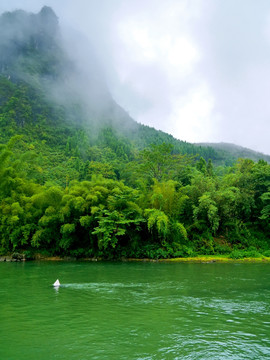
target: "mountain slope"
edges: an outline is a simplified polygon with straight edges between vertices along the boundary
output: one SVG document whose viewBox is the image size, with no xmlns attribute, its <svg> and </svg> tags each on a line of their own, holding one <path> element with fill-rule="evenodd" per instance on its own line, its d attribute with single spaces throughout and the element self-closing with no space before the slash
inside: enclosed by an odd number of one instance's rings
<svg viewBox="0 0 270 360">
<path fill-rule="evenodd" d="M 225 151 L 226 152 L 230 154 L 235 158 L 248 158 L 254 160 L 252 161 L 257 161 L 261 159 L 266 161 L 270 163 L 270 155 L 267 155 L 241 146 L 229 143 L 225 143 L 221 142 L 222 143 L 199 143 L 195 144 L 197 145 L 205 147 L 211 147 L 217 150 Z"/>
<path fill-rule="evenodd" d="M 236 163 L 234 156 L 224 150 L 194 145 L 178 140 L 167 134 L 137 123 L 114 101 L 107 88 L 99 67 L 92 61 L 89 71 L 83 72 L 67 53 L 62 43 L 57 17 L 50 8 L 44 7 L 37 15 L 20 11 L 2 14 L 0 22 L 0 254 L 15 250 L 32 252 L 41 251 L 52 254 L 114 258 L 127 257 L 148 257 L 152 258 L 184 256 L 201 253 L 208 254 L 237 252 L 233 256 L 257 255 L 256 250 L 263 252 L 270 250 L 269 228 L 270 165 L 263 161 L 256 163 L 249 159 L 242 159 Z M 223 165 L 215 168 L 212 163 Z"/>
<path fill-rule="evenodd" d="M 33 139 L 44 141 L 51 145 L 55 143 L 65 146 L 69 136 L 75 135 L 76 131 L 83 130 L 88 138 L 88 145 L 95 144 L 100 133 L 106 126 L 110 128 L 132 146 L 141 149 L 152 144 L 173 143 L 175 153 L 203 156 L 207 161 L 210 157 L 214 162 L 221 164 L 232 164 L 235 158 L 227 155 L 224 151 L 215 150 L 210 147 L 203 147 L 194 145 L 178 140 L 167 134 L 137 123 L 113 100 L 107 88 L 101 71 L 95 61 L 91 61 L 91 67 L 87 73 L 83 72 L 67 54 L 62 39 L 57 17 L 51 8 L 44 6 L 38 14 L 27 13 L 21 10 L 5 13 L 0 18 L 0 77 L 0 101 L 2 118 L 8 119 L 4 128 L 0 140 L 5 141 L 11 133 L 28 134 Z M 53 124 L 53 134 L 62 133 L 64 135 L 61 140 L 57 136 L 49 135 Z M 40 137 L 41 129 L 47 124 L 49 128 Z M 18 129 L 13 128 L 15 123 Z M 13 130 L 8 129 L 11 125 Z"/>
</svg>

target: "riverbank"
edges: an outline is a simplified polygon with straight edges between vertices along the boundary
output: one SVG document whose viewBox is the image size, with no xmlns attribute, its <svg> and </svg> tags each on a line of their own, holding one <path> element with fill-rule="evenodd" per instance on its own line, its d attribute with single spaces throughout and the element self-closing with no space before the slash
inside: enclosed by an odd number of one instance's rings
<svg viewBox="0 0 270 360">
<path fill-rule="evenodd" d="M 199 255 L 195 257 L 176 258 L 164 259 L 127 259 L 123 261 L 145 262 L 164 262 L 173 263 L 177 262 L 192 263 L 236 263 L 234 262 L 246 263 L 257 262 L 255 263 L 269 262 L 270 264 L 270 257 L 253 257 L 238 259 L 233 259 L 227 256 L 221 255 Z"/>
<path fill-rule="evenodd" d="M 117 259 L 117 261 L 130 262 L 159 262 L 173 263 L 177 262 L 188 263 L 203 263 L 207 264 L 214 263 L 270 263 L 270 257 L 260 256 L 262 257 L 249 257 L 238 259 L 234 259 L 224 255 L 199 255 L 195 257 L 176 258 L 162 259 L 154 259 L 144 258 L 140 259 L 132 258 L 127 258 Z M 83 258 L 77 259 L 73 257 L 47 256 L 43 256 L 42 254 L 38 254 L 32 259 L 26 259 L 23 257 L 20 259 L 14 259 L 11 255 L 5 256 L 0 256 L 0 262 L 8 262 L 31 261 L 86 261 L 84 262 L 91 261 L 95 262 L 100 261 L 106 261 L 106 259 L 98 258 Z"/>
</svg>

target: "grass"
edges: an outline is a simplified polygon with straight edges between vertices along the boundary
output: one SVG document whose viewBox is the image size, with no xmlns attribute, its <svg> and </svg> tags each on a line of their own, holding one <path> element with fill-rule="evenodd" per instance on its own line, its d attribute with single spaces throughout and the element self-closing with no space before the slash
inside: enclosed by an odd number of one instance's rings
<svg viewBox="0 0 270 360">
<path fill-rule="evenodd" d="M 270 257 L 261 256 L 256 258 L 250 257 L 239 259 L 233 259 L 228 256 L 230 255 L 199 255 L 195 257 L 178 258 L 166 259 L 159 260 L 157 261 L 174 262 L 187 262 L 208 263 L 213 263 L 217 262 L 222 263 L 228 263 L 239 262 L 243 263 L 250 262 L 270 262 Z"/>
</svg>

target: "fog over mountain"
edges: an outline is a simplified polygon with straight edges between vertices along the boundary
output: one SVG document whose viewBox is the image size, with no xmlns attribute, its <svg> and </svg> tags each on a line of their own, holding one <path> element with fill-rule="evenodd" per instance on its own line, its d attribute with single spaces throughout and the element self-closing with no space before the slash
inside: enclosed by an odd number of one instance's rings
<svg viewBox="0 0 270 360">
<path fill-rule="evenodd" d="M 106 97 L 107 88 L 115 100 L 137 121 L 172 134 L 177 138 L 192 142 L 231 142 L 259 151 L 270 154 L 269 136 L 270 132 L 270 104 L 268 100 L 270 68 L 268 60 L 270 49 L 270 3 L 266 0 L 255 2 L 251 0 L 226 1 L 216 0 L 184 0 L 154 1 L 108 0 L 94 1 L 48 0 L 45 4 L 52 7 L 59 19 L 65 44 L 78 67 L 84 71 L 83 75 L 73 79 L 75 85 L 87 95 L 87 91 L 101 93 Z M 22 9 L 38 13 L 45 2 L 38 0 L 23 1 L 12 0 L 1 0 L 0 12 Z M 89 88 L 88 77 L 97 77 L 105 86 Z"/>
</svg>

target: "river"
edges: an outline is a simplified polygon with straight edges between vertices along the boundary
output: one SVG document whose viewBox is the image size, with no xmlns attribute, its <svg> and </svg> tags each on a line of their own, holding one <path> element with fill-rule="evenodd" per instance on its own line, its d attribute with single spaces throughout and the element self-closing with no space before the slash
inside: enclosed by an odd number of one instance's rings
<svg viewBox="0 0 270 360">
<path fill-rule="evenodd" d="M 149 263 L 90 262 L 26 262 L 22 263 L 0 263 L 0 360 L 101 359 L 224 359 L 270 359 L 270 264 L 241 264 Z M 58 277 L 62 286 L 56 289 L 52 285 Z"/>
</svg>

